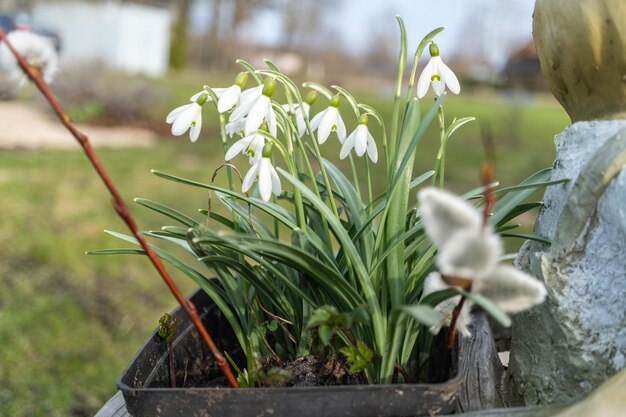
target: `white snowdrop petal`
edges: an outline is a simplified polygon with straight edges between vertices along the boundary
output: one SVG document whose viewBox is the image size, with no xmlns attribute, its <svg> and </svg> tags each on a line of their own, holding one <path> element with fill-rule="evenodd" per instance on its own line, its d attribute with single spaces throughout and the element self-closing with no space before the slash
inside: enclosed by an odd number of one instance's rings
<svg viewBox="0 0 626 417">
<path fill-rule="evenodd" d="M 444 93 L 445 89 L 445 83 L 442 81 L 438 80 L 434 80 L 433 82 L 432 80 L 432 86 L 434 94 L 438 97 L 442 95 Z"/>
<path fill-rule="evenodd" d="M 367 152 L 370 158 L 373 163 L 377 163 L 378 159 L 378 155 L 377 146 L 375 141 L 371 134 L 368 132 Z"/>
<path fill-rule="evenodd" d="M 265 96 L 259 97 L 250 111 L 247 117 L 244 129 L 246 135 L 253 133 L 258 130 L 268 112 L 268 108 L 270 105 L 270 101 L 269 97 Z"/>
<path fill-rule="evenodd" d="M 447 65 L 441 61 L 439 65 L 439 69 L 442 81 L 444 81 L 446 86 L 449 88 L 452 93 L 456 94 L 460 94 L 460 85 L 457 77 Z"/>
<path fill-rule="evenodd" d="M 242 183 L 242 192 L 246 192 L 250 189 L 254 182 L 257 176 L 257 173 L 259 169 L 260 160 L 253 165 L 251 167 L 246 174 Z"/>
<path fill-rule="evenodd" d="M 360 157 L 363 156 L 366 151 L 367 147 L 367 129 L 365 125 L 361 124 L 355 129 L 355 137 L 354 146 L 356 154 Z"/>
<path fill-rule="evenodd" d="M 254 99 L 259 97 L 262 93 L 263 87 L 263 85 L 259 85 L 259 86 L 244 90 L 240 95 L 239 102 L 240 105 L 244 104 L 249 101 L 254 101 Z"/>
<path fill-rule="evenodd" d="M 275 137 L 277 136 L 277 125 L 276 116 L 270 102 L 267 113 L 266 117 L 266 121 L 268 126 L 268 130 L 269 134 Z"/>
<path fill-rule="evenodd" d="M 276 195 L 276 196 L 280 196 L 280 195 L 282 191 L 281 182 L 279 177 L 274 167 L 270 165 L 271 171 L 270 169 L 272 188 L 272 193 Z"/>
<path fill-rule="evenodd" d="M 178 116 L 188 108 L 192 104 L 186 104 L 172 110 L 166 117 L 166 123 L 170 124 L 174 122 Z"/>
<path fill-rule="evenodd" d="M 329 107 L 326 112 L 324 116 L 321 120 L 319 124 L 318 131 L 318 143 L 321 144 L 325 143 L 329 136 L 336 121 L 336 109 L 332 107 Z M 335 111 L 331 110 L 334 109 Z"/>
<path fill-rule="evenodd" d="M 196 119 L 192 122 L 192 125 L 190 129 L 190 138 L 191 142 L 196 142 L 199 137 L 202 125 L 202 121 L 201 112 Z"/>
<path fill-rule="evenodd" d="M 492 271 L 495 267 L 502 252 L 502 246 L 499 237 L 491 232 L 489 229 L 482 230 L 468 229 L 461 229 L 456 233 L 454 233 L 447 242 L 439 247 L 439 254 L 437 260 L 437 264 L 441 273 L 446 276 L 459 277 L 476 280 Z"/>
<path fill-rule="evenodd" d="M 318 129 L 319 126 L 322 120 L 326 114 L 328 110 L 329 109 L 326 109 L 316 114 L 310 122 L 311 129 L 314 131 L 314 130 Z"/>
<path fill-rule="evenodd" d="M 246 116 L 251 110 L 260 96 L 262 91 L 262 85 L 261 88 L 257 87 L 253 89 L 246 90 L 240 94 L 238 105 L 234 109 L 229 118 L 229 122 L 234 122 Z"/>
<path fill-rule="evenodd" d="M 225 156 L 225 161 L 229 161 L 237 155 L 241 153 L 248 147 L 252 140 L 252 136 L 246 136 L 233 144 L 228 150 Z"/>
<path fill-rule="evenodd" d="M 432 58 L 427 64 L 421 74 L 418 80 L 417 87 L 417 97 L 421 99 L 427 94 L 433 72 L 434 71 Z"/>
<path fill-rule="evenodd" d="M 341 116 L 338 110 L 337 109 L 336 124 L 336 133 L 340 143 L 344 142 L 346 138 L 346 128 Z"/>
<path fill-rule="evenodd" d="M 340 159 L 342 160 L 346 158 L 354 146 L 356 135 L 356 131 L 352 132 L 344 142 L 340 151 Z"/>
<path fill-rule="evenodd" d="M 239 98 L 241 91 L 240 86 L 234 85 L 224 90 L 221 94 L 218 101 L 218 112 L 222 113 L 232 108 L 237 102 Z"/>
<path fill-rule="evenodd" d="M 258 183 L 259 193 L 261 197 L 264 201 L 269 201 L 271 194 L 272 190 L 271 161 L 267 158 L 263 157 L 259 162 Z"/>
<path fill-rule="evenodd" d="M 427 234 L 436 245 L 440 246 L 446 242 L 452 234 L 456 232 L 460 229 L 470 228 L 476 230 L 480 229 L 482 225 L 482 217 L 478 210 L 461 198 L 445 191 L 432 187 L 422 189 L 418 194 L 419 204 L 419 210 L 424 227 Z"/>
<path fill-rule="evenodd" d="M 507 265 L 499 265 L 491 273 L 474 282 L 473 291 L 479 293 L 492 301 L 505 312 L 514 313 L 522 311 L 543 302 L 546 296 L 546 289 L 544 284 L 534 277 Z"/>
<path fill-rule="evenodd" d="M 197 113 L 196 107 L 201 111 L 201 107 L 196 103 L 191 103 L 184 111 L 179 114 L 175 120 L 172 125 L 172 134 L 176 136 L 183 135 L 191 126 L 192 122 L 196 119 Z"/>
</svg>

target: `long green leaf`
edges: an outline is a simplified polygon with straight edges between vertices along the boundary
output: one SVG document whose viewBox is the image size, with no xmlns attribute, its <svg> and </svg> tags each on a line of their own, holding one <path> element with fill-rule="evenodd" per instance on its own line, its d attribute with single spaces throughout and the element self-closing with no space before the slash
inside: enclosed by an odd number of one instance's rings
<svg viewBox="0 0 626 417">
<path fill-rule="evenodd" d="M 197 221 L 183 214 L 178 211 L 168 207 L 164 205 L 150 200 L 141 198 L 135 198 L 134 201 L 139 204 L 161 214 L 162 214 L 183 224 L 189 227 L 193 227 L 199 224 Z"/>
<path fill-rule="evenodd" d="M 380 352 L 384 352 L 385 346 L 385 326 L 384 319 L 381 312 L 379 301 L 371 282 L 368 272 L 353 243 L 340 221 L 334 214 L 307 186 L 291 175 L 286 171 L 279 167 L 278 170 L 290 183 L 301 190 L 303 197 L 310 201 L 326 219 L 333 232 L 340 243 L 346 255 L 350 260 L 353 269 L 360 283 L 371 313 L 377 348 Z"/>
</svg>

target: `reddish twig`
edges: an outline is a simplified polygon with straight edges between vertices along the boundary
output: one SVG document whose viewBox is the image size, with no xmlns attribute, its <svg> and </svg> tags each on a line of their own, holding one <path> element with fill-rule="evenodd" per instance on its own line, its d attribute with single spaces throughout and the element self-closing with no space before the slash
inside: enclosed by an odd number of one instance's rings
<svg viewBox="0 0 626 417">
<path fill-rule="evenodd" d="M 446 349 L 448 353 L 452 351 L 454 344 L 456 333 L 458 319 L 462 310 L 466 297 L 461 295 L 461 299 L 453 311 L 450 326 L 446 345 Z"/>
<path fill-rule="evenodd" d="M 111 195 L 114 209 L 131 231 L 162 278 L 176 299 L 197 329 L 202 339 L 211 351 L 218 365 L 232 388 L 238 388 L 238 384 L 232 372 L 228 363 L 220 352 L 200 319 L 196 309 L 192 302 L 186 299 L 175 284 L 158 256 L 147 243 L 140 232 L 127 206 L 92 148 L 87 136 L 79 130 L 66 113 L 47 84 L 42 78 L 38 70 L 31 67 L 21 55 L 8 40 L 3 30 L 0 29 L 0 40 L 3 41 L 16 58 L 19 65 L 24 72 L 43 94 L 63 124 L 79 143 L 94 168 Z"/>
<path fill-rule="evenodd" d="M 484 186 L 486 187 L 484 195 L 485 201 L 483 209 L 483 225 L 486 226 L 494 204 L 493 187 L 492 188 L 495 172 L 495 146 L 490 126 L 487 124 L 483 124 L 482 128 L 483 144 L 486 155 L 482 167 L 482 181 Z"/>
</svg>

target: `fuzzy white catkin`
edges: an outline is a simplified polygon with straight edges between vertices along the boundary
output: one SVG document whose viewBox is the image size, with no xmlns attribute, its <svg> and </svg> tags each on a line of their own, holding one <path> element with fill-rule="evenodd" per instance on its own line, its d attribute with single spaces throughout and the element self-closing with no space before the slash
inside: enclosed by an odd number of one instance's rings
<svg viewBox="0 0 626 417">
<path fill-rule="evenodd" d="M 30 66 L 34 67 L 40 72 L 42 77 L 47 83 L 51 83 L 58 69 L 58 56 L 50 40 L 44 37 L 29 31 L 14 30 L 7 35 L 7 39 L 19 53 L 23 56 Z M 21 85 L 23 84 L 26 78 L 18 64 L 16 58 L 4 42 L 0 42 L 0 67 L 9 74 L 9 76 Z"/>
<path fill-rule="evenodd" d="M 439 333 L 440 329 L 444 326 L 449 327 L 451 323 L 453 309 L 460 303 L 461 296 L 456 296 L 446 300 L 434 307 L 443 317 L 443 322 L 439 325 L 432 326 L 429 330 L 435 335 Z M 433 271 L 425 279 L 422 298 L 432 293 L 449 288 L 449 287 L 442 279 L 439 273 Z M 459 316 L 457 320 L 457 329 L 463 336 L 470 337 L 471 333 L 468 328 L 471 322 L 471 317 L 470 313 L 472 305 L 471 301 L 466 299 Z"/>
</svg>

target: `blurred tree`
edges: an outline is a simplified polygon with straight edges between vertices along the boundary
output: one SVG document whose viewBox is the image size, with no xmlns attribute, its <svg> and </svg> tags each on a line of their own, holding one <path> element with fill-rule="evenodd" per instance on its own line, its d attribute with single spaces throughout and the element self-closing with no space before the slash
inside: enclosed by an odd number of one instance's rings
<svg viewBox="0 0 626 417">
<path fill-rule="evenodd" d="M 170 46 L 170 67 L 176 69 L 182 68 L 186 65 L 187 59 L 187 40 L 188 36 L 187 31 L 187 22 L 190 3 L 190 0 L 175 0 L 172 2 L 175 9 L 174 15 L 174 21 L 172 27 Z"/>
<path fill-rule="evenodd" d="M 526 9 L 521 5 L 525 0 L 513 0 L 509 1 L 495 0 L 479 0 L 475 6 L 471 8 L 467 15 L 459 44 L 459 55 L 466 61 L 475 63 L 475 68 L 469 71 L 477 73 L 478 78 L 488 79 L 493 78 L 504 64 L 508 56 L 521 44 L 525 43 L 531 34 L 520 34 L 516 24 Z"/>
</svg>

